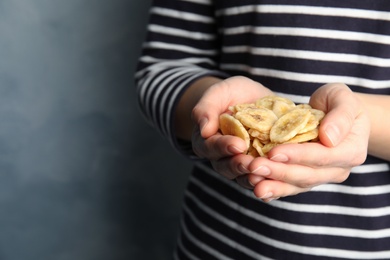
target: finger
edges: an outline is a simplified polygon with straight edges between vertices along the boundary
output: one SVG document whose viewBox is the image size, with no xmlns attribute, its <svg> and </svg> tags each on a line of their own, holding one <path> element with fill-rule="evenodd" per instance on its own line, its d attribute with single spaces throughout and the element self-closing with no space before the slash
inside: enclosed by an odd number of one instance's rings
<svg viewBox="0 0 390 260">
<path fill-rule="evenodd" d="M 309 191 L 311 189 L 309 188 L 303 188 L 292 185 L 288 183 L 280 182 L 282 181 L 268 180 L 268 179 L 260 182 L 253 188 L 253 192 L 255 196 L 261 199 L 266 202 L 270 202 L 272 200 L 277 199 L 281 197 L 285 197 Z"/>
<path fill-rule="evenodd" d="M 291 164 L 296 164 L 308 166 L 313 168 L 334 167 L 341 167 L 346 168 L 360 165 L 366 156 L 366 150 L 364 144 L 359 144 L 360 140 L 359 139 L 355 145 L 351 145 L 348 142 L 340 144 L 337 148 L 330 148 L 319 143 L 311 142 L 313 143 L 291 144 L 285 144 L 274 147 L 268 154 L 268 157 L 275 162 L 281 162 Z M 361 152 L 359 147 L 362 147 Z"/>
<path fill-rule="evenodd" d="M 248 189 L 252 190 L 254 187 L 254 185 L 249 181 L 249 177 L 248 174 L 243 175 L 239 176 L 235 179 L 238 184 L 242 187 L 246 189 Z"/>
<path fill-rule="evenodd" d="M 350 172 L 349 168 L 342 168 L 338 167 L 328 168 L 319 168 L 317 169 L 301 165 L 293 164 L 278 163 L 265 159 L 260 158 L 259 160 L 257 159 L 253 160 L 248 169 L 252 173 L 261 176 L 265 178 L 280 181 L 291 184 L 298 187 L 303 188 L 309 188 L 325 183 L 340 183 L 344 181 L 348 177 Z"/>
<path fill-rule="evenodd" d="M 195 126 L 194 132 L 192 138 L 192 142 L 193 150 L 195 154 L 202 158 L 206 158 L 210 160 L 218 160 L 222 158 L 238 154 L 241 154 L 245 152 L 247 148 L 246 147 L 245 141 L 237 137 L 228 135 L 222 135 L 218 133 L 206 139 L 202 137 L 199 133 L 199 128 Z"/>
<path fill-rule="evenodd" d="M 204 93 L 202 97 L 192 111 L 192 118 L 195 123 L 199 125 L 200 131 L 201 136 L 205 138 L 209 137 L 218 131 L 219 125 L 219 117 L 222 113 L 226 112 L 228 108 L 232 102 L 230 99 L 228 92 L 229 87 L 228 80 L 224 80 L 213 85 Z"/>
<path fill-rule="evenodd" d="M 254 187 L 260 182 L 264 180 L 264 178 L 260 176 L 248 173 L 248 174 L 241 175 L 236 178 L 236 182 L 242 187 L 246 189 L 253 190 Z"/>
<path fill-rule="evenodd" d="M 214 134 L 218 131 L 219 127 L 219 115 L 225 112 L 227 110 L 222 107 L 220 103 L 216 102 L 212 102 L 207 100 L 202 99 L 194 108 L 192 112 L 192 117 L 195 124 L 199 126 L 201 136 L 204 138 L 207 138 Z"/>
<path fill-rule="evenodd" d="M 264 177 L 257 175 L 249 173 L 248 175 L 248 179 L 249 183 L 251 183 L 253 187 L 257 184 L 265 179 Z"/>
<path fill-rule="evenodd" d="M 338 83 L 334 83 L 325 85 L 314 92 L 310 100 L 311 105 L 316 108 L 324 111 L 327 113 L 321 123 L 319 130 L 319 138 L 323 144 L 329 147 L 334 147 L 340 143 L 350 131 L 356 118 L 361 112 L 361 108 L 359 103 L 353 93 L 346 85 Z"/>
<path fill-rule="evenodd" d="M 239 176 L 236 178 L 236 182 L 241 186 L 247 189 L 252 189 L 260 182 L 264 180 L 264 178 L 260 176 L 252 174 L 246 174 Z"/>
<path fill-rule="evenodd" d="M 235 179 L 240 176 L 249 173 L 248 166 L 253 159 L 253 157 L 248 155 L 241 154 L 230 157 L 223 158 L 219 160 L 211 161 L 214 170 L 223 176 L 229 179 Z"/>
</svg>

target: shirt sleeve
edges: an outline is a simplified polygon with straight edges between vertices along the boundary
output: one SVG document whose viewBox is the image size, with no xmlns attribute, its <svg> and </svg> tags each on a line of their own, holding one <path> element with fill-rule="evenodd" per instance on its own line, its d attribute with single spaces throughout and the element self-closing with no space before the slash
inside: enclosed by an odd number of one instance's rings
<svg viewBox="0 0 390 260">
<path fill-rule="evenodd" d="M 170 142 L 177 150 L 193 159 L 196 159 L 190 144 L 177 139 L 173 127 L 175 109 L 181 96 L 188 86 L 201 77 L 208 76 L 227 77 L 227 75 L 218 69 L 219 50 L 220 46 L 214 12 L 214 7 L 211 0 L 154 0 L 150 10 L 150 19 L 147 29 L 147 36 L 142 48 L 142 52 L 135 77 L 140 108 L 147 121 L 153 125 L 163 136 L 167 137 Z"/>
</svg>

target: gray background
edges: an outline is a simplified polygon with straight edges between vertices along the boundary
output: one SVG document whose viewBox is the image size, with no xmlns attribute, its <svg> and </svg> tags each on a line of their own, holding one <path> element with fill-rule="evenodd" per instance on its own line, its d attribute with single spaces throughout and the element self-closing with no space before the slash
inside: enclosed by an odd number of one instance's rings
<svg viewBox="0 0 390 260">
<path fill-rule="evenodd" d="M 139 0 L 0 0 L 0 260 L 127 259 L 170 259 L 177 229 L 183 190 L 187 181 L 190 163 L 177 154 L 162 137 L 143 120 L 137 108 L 133 76 L 147 19 L 147 10 L 151 1 Z"/>
</svg>

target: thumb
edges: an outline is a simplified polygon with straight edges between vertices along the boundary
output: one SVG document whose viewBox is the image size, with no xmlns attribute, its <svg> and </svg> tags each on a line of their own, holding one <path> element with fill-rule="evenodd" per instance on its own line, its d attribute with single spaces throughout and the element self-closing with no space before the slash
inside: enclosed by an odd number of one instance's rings
<svg viewBox="0 0 390 260">
<path fill-rule="evenodd" d="M 212 97 L 215 95 L 210 95 L 205 94 L 204 96 L 198 103 L 194 108 L 192 112 L 192 119 L 195 124 L 199 125 L 200 133 L 203 138 L 207 138 L 211 136 L 217 132 L 219 127 L 219 115 L 226 111 L 226 107 Z"/>
<path fill-rule="evenodd" d="M 337 146 L 346 134 L 348 126 L 343 122 L 338 122 L 333 119 L 339 118 L 339 114 L 337 113 L 336 112 L 336 117 L 332 115 L 335 113 L 331 113 L 326 116 L 321 124 L 319 131 L 319 136 L 321 143 L 322 143 L 326 146 L 331 147 Z"/>
<path fill-rule="evenodd" d="M 203 138 L 207 138 L 213 135 L 218 132 L 219 126 L 219 115 L 226 111 L 228 109 L 229 99 L 229 95 L 226 94 L 228 87 L 227 80 L 223 80 L 215 83 L 209 86 L 203 93 L 197 104 L 194 107 L 192 111 L 192 119 L 194 123 L 199 126 L 200 134 Z"/>
<path fill-rule="evenodd" d="M 360 111 L 360 107 L 358 101 L 351 90 L 346 85 L 338 83 L 334 83 L 325 85 L 314 92 L 311 98 L 310 103 L 313 107 L 322 110 L 326 112 L 326 115 L 322 121 L 319 130 L 319 136 L 320 140 L 325 146 L 332 147 L 336 146 L 346 137 L 353 127 L 354 122 Z"/>
</svg>

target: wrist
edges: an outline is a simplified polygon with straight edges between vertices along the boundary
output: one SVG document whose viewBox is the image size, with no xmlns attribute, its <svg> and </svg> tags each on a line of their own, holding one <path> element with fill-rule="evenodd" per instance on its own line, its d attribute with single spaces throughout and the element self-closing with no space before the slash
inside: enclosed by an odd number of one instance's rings
<svg viewBox="0 0 390 260">
<path fill-rule="evenodd" d="M 387 132 L 387 130 L 390 126 L 390 122 L 388 120 L 384 120 L 387 116 L 388 112 L 390 109 L 390 97 L 382 95 L 368 94 L 356 93 L 356 94 L 369 118 L 370 124 L 370 134 L 368 146 L 368 152 L 369 154 L 383 159 L 390 160 L 390 154 L 389 150 L 390 144 L 390 137 Z"/>
</svg>

